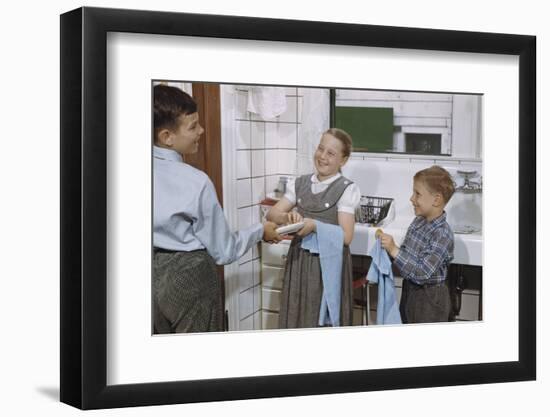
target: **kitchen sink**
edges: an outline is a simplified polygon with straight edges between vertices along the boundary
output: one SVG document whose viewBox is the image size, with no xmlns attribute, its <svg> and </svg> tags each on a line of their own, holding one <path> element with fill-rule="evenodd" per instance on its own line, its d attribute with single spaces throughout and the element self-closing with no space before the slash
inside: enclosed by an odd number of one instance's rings
<svg viewBox="0 0 550 417">
<path fill-rule="evenodd" d="M 451 263 L 482 266 L 483 239 L 480 232 L 466 233 L 468 234 L 455 233 L 454 259 Z M 371 227 L 364 224 L 356 223 L 355 228 L 354 237 L 350 246 L 351 253 L 355 255 L 367 255 L 375 243 L 375 232 L 379 227 Z M 390 222 L 381 227 L 385 233 L 391 234 L 398 245 L 402 243 L 408 227 L 413 220 L 413 216 L 397 216 Z"/>
</svg>

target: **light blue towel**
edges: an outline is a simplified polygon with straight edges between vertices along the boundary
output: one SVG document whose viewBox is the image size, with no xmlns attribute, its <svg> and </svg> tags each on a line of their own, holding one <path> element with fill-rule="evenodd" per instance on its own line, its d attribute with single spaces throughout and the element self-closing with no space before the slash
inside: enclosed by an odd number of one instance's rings
<svg viewBox="0 0 550 417">
<path fill-rule="evenodd" d="M 308 234 L 302 241 L 301 247 L 313 253 L 318 253 L 320 257 L 320 267 L 322 276 L 323 288 L 323 293 L 321 302 L 319 321 L 320 326 L 327 325 L 340 326 L 341 281 L 344 238 L 343 229 L 337 225 L 328 224 L 315 220 L 317 232 Z"/>
<path fill-rule="evenodd" d="M 380 239 L 376 239 L 375 244 L 369 254 L 372 258 L 372 262 L 367 275 L 368 281 L 372 283 L 378 283 L 377 321 L 377 324 L 400 324 L 402 323 L 395 293 L 394 280 L 390 259 L 385 249 L 382 248 Z"/>
</svg>

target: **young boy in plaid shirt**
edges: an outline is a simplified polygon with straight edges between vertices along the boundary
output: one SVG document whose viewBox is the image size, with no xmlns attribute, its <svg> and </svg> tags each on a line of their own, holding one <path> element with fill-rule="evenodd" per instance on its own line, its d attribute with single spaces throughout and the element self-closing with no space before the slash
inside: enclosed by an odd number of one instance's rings
<svg viewBox="0 0 550 417">
<path fill-rule="evenodd" d="M 433 166 L 416 173 L 414 177 L 413 193 L 410 199 L 416 216 L 408 229 L 404 240 L 400 247 L 396 245 L 392 236 L 384 233 L 380 235 L 381 243 L 393 259 L 395 265 L 403 278 L 403 288 L 400 305 L 400 312 L 403 323 L 420 323 L 448 321 L 450 310 L 450 296 L 446 281 L 448 266 L 453 258 L 454 242 L 454 235 L 447 221 L 444 209 L 454 192 L 454 184 L 448 172 L 439 166 Z"/>
</svg>

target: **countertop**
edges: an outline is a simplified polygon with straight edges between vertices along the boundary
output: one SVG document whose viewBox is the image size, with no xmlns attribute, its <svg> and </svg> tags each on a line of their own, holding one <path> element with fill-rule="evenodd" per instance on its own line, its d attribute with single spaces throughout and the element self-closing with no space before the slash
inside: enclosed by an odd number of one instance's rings
<svg viewBox="0 0 550 417">
<path fill-rule="evenodd" d="M 413 219 L 412 217 L 397 217 L 387 224 L 376 227 L 372 227 L 356 222 L 354 236 L 350 246 L 351 253 L 355 255 L 367 255 L 374 244 L 375 240 L 375 233 L 378 228 L 382 228 L 384 232 L 393 236 L 396 243 L 400 245 L 404 238 L 408 227 Z M 481 233 L 461 234 L 455 233 L 454 259 L 452 263 L 458 264 L 475 265 L 482 266 L 483 237 Z"/>
</svg>

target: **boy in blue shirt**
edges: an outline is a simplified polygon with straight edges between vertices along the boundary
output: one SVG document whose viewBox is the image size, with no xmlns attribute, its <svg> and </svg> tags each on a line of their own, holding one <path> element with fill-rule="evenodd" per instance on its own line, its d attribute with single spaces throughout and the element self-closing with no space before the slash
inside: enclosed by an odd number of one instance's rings
<svg viewBox="0 0 550 417">
<path fill-rule="evenodd" d="M 400 247 L 396 245 L 392 236 L 384 233 L 380 235 L 382 245 L 393 259 L 395 265 L 403 278 L 403 289 L 400 304 L 400 311 L 403 323 L 448 322 L 451 305 L 449 291 L 446 281 L 448 267 L 453 258 L 454 242 L 454 235 L 447 221 L 444 209 L 454 192 L 454 184 L 448 172 L 439 166 L 433 166 L 416 173 L 414 177 L 413 193 L 410 199 L 416 216 L 408 229 L 404 240 Z"/>
<path fill-rule="evenodd" d="M 193 98 L 178 88 L 158 84 L 154 87 L 153 176 L 154 205 L 153 210 L 153 310 L 154 333 L 223 331 L 222 287 L 216 265 L 230 264 L 245 254 L 253 245 L 262 239 L 276 242 L 282 239 L 275 230 L 276 224 L 271 222 L 259 223 L 237 232 L 232 232 L 227 223 L 222 209 L 218 201 L 213 183 L 205 173 L 185 163 L 184 157 L 198 152 L 200 138 L 204 130 L 198 120 L 197 106 Z"/>
</svg>

